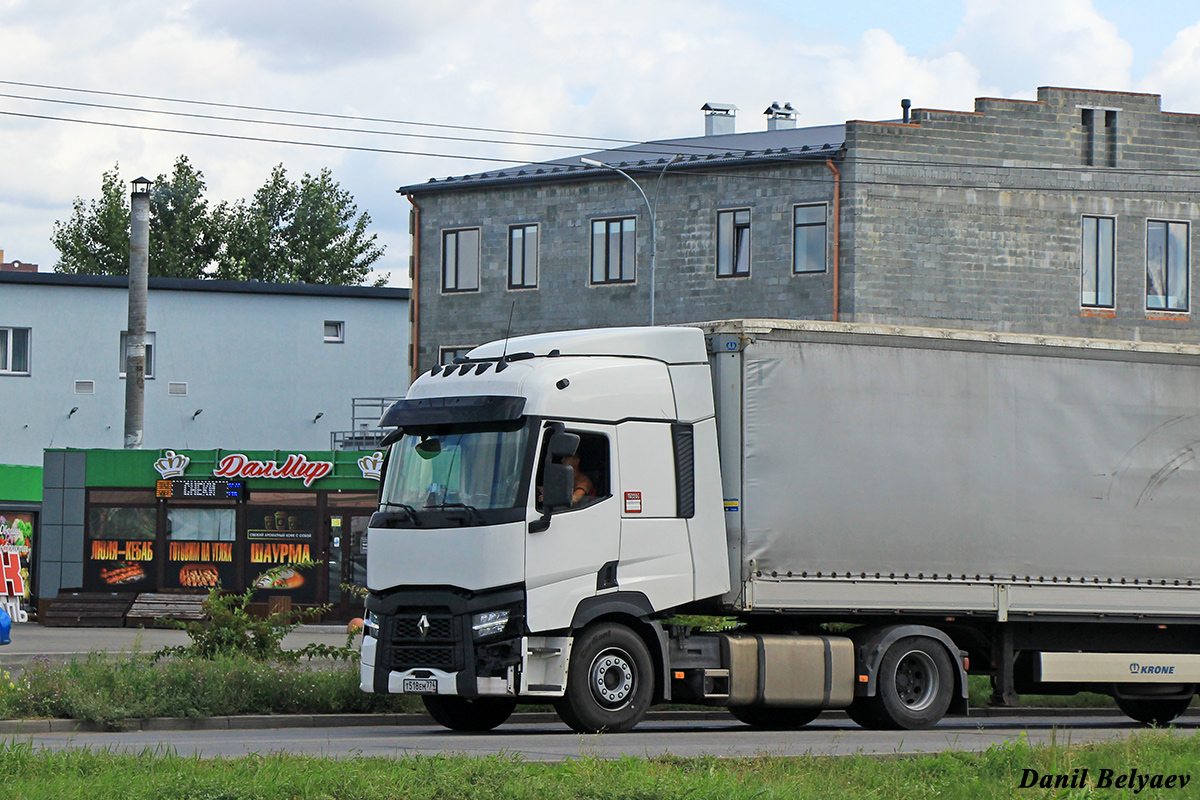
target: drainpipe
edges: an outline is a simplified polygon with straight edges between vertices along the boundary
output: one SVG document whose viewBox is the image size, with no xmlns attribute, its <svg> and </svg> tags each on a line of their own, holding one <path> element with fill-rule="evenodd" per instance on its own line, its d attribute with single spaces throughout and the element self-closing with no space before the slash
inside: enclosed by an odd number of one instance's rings
<svg viewBox="0 0 1200 800">
<path fill-rule="evenodd" d="M 839 232 L 840 210 L 840 172 L 829 158 L 825 162 L 828 169 L 832 171 L 834 179 L 833 202 L 833 220 L 832 224 L 833 232 L 833 294 L 832 321 L 839 322 L 840 306 L 840 241 Z"/>
<path fill-rule="evenodd" d="M 410 342 L 411 380 L 415 381 L 418 375 L 419 309 L 420 257 L 420 207 L 412 195 L 405 195 L 413 208 L 411 229 L 412 241 L 412 260 L 410 298 L 410 326 L 411 338 Z"/>
</svg>

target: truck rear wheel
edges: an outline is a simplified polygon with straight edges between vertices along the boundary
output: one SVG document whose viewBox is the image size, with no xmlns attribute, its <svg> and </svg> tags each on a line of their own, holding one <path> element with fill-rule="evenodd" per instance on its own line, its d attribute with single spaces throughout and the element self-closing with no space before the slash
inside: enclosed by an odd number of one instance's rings
<svg viewBox="0 0 1200 800">
<path fill-rule="evenodd" d="M 481 732 L 490 730 L 505 722 L 511 715 L 516 706 L 516 699 L 502 697 L 470 699 L 454 696 L 425 695 L 422 699 L 426 709 L 436 722 L 452 730 L 466 732 Z"/>
<path fill-rule="evenodd" d="M 554 703 L 558 714 L 571 728 L 582 733 L 630 731 L 643 719 L 650 706 L 654 693 L 653 662 L 645 642 L 630 629 L 618 624 L 604 623 L 584 630 L 576 639 L 572 649 L 565 695 Z"/>
<path fill-rule="evenodd" d="M 823 709 L 813 708 L 751 706 L 729 707 L 730 713 L 740 721 L 756 728 L 768 730 L 796 730 L 815 720 Z"/>
<path fill-rule="evenodd" d="M 1184 698 L 1142 698 L 1114 697 L 1116 704 L 1125 715 L 1138 722 L 1162 727 L 1168 725 L 1186 710 L 1191 702 L 1192 697 Z"/>
<path fill-rule="evenodd" d="M 898 640 L 889 646 L 880 663 L 875 697 L 857 697 L 850 717 L 865 727 L 881 729 L 920 729 L 932 727 L 946 714 L 953 696 L 955 680 L 954 666 L 944 647 L 937 641 L 925 636 L 910 636 Z"/>
</svg>

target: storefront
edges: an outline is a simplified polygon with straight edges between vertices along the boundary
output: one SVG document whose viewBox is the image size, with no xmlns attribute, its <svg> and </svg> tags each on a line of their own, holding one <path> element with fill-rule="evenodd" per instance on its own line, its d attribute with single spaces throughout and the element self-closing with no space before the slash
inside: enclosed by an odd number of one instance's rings
<svg viewBox="0 0 1200 800">
<path fill-rule="evenodd" d="M 22 612 L 28 611 L 28 605 L 33 594 L 33 548 L 41 509 L 42 471 L 40 467 L 0 465 L 0 602 L 14 619 L 20 619 Z"/>
<path fill-rule="evenodd" d="M 85 457 L 83 491 L 76 494 L 83 526 L 78 580 L 69 580 L 72 544 L 63 536 L 60 591 L 201 593 L 218 584 L 235 592 L 255 587 L 259 601 L 282 595 L 299 605 L 333 604 L 326 618 L 332 620 L 358 616 L 362 601 L 350 587 L 366 586 L 367 524 L 376 507 L 381 453 L 329 451 L 321 452 L 190 450 L 135 451 L 64 451 L 68 457 Z"/>
</svg>

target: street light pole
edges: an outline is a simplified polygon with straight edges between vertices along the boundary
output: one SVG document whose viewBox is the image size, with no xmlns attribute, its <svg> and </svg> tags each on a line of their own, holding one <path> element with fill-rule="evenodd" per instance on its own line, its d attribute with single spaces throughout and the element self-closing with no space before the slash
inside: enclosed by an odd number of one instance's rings
<svg viewBox="0 0 1200 800">
<path fill-rule="evenodd" d="M 580 159 L 581 163 L 590 166 L 608 169 L 621 175 L 633 184 L 646 204 L 649 215 L 651 231 L 650 322 L 651 327 L 655 324 L 656 253 L 656 206 L 659 194 L 659 188 L 663 176 L 668 167 L 681 159 L 682 155 L 676 153 L 662 168 L 656 182 L 654 203 L 652 204 L 639 183 L 625 171 L 610 164 L 586 157 Z"/>
<path fill-rule="evenodd" d="M 124 439 L 124 449 L 140 449 L 143 441 L 144 397 L 146 350 L 145 343 L 148 273 L 149 207 L 151 181 L 144 177 L 132 181 L 131 204 L 130 252 L 128 283 L 128 315 L 125 360 L 126 369 Z"/>
</svg>

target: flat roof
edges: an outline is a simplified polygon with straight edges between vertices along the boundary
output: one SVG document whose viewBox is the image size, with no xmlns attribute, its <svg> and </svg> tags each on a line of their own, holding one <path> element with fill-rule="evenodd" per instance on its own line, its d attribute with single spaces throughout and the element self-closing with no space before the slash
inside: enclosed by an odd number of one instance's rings
<svg viewBox="0 0 1200 800">
<path fill-rule="evenodd" d="M 181 291 L 335 297 L 355 297 L 377 299 L 409 300 L 410 290 L 406 288 L 315 284 L 168 278 L 150 277 L 148 283 L 149 288 L 161 291 Z M 128 289 L 128 276 L 92 275 L 53 273 L 0 272 L 0 284 L 17 284 Z"/>
</svg>

